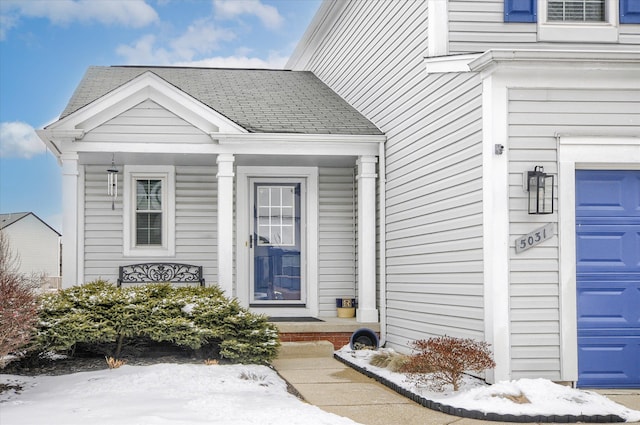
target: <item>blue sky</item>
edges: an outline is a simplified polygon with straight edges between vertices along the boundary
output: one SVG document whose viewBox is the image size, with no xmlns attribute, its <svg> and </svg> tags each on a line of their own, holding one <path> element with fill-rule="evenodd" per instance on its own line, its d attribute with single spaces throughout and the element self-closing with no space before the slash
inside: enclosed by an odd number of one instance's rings
<svg viewBox="0 0 640 425">
<path fill-rule="evenodd" d="M 0 0 L 0 213 L 31 211 L 55 228 L 61 231 L 61 170 L 52 154 L 48 153 L 34 131 L 56 120 L 88 67 L 92 65 L 160 65 L 259 68 L 282 68 L 319 6 L 319 0 Z"/>
</svg>

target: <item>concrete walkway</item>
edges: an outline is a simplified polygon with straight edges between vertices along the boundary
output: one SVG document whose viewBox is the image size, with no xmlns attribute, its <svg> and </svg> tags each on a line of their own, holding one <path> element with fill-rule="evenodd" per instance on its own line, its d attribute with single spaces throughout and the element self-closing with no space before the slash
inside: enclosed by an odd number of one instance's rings
<svg viewBox="0 0 640 425">
<path fill-rule="evenodd" d="M 328 412 L 343 416 L 365 425 L 402 425 L 406 424 L 443 425 L 453 424 L 460 425 L 496 424 L 496 422 L 475 420 L 449 415 L 426 408 L 391 390 L 374 380 L 363 375 L 333 358 L 333 345 L 321 342 L 285 345 L 278 359 L 274 360 L 273 365 L 280 375 L 293 386 L 308 403 L 315 405 Z M 605 393 L 609 398 L 632 409 L 640 410 L 640 390 L 612 390 Z"/>
</svg>

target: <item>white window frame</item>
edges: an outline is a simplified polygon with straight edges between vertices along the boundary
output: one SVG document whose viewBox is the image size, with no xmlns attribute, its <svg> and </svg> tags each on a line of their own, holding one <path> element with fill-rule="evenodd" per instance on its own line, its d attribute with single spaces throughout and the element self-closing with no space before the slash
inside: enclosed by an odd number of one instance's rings
<svg viewBox="0 0 640 425">
<path fill-rule="evenodd" d="M 171 257 L 175 256 L 175 168 L 171 166 L 124 166 L 123 222 L 123 256 L 156 257 L 160 256 Z M 162 184 L 162 244 L 158 246 L 136 246 L 136 183 L 138 179 L 160 180 Z"/>
<path fill-rule="evenodd" d="M 605 0 L 605 22 L 578 22 L 556 21 L 547 21 L 547 5 L 549 0 L 538 0 L 538 41 L 561 42 L 608 43 L 613 43 L 618 42 L 618 30 L 619 20 L 618 16 L 619 0 Z"/>
</svg>

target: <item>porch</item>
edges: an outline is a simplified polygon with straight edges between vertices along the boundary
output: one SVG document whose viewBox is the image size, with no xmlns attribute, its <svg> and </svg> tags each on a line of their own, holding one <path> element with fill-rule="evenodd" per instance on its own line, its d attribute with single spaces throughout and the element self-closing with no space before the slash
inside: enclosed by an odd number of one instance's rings
<svg viewBox="0 0 640 425">
<path fill-rule="evenodd" d="M 380 324 L 377 322 L 358 322 L 356 318 L 323 317 L 312 321 L 285 321 L 285 318 L 272 319 L 271 321 L 277 326 L 281 342 L 304 342 L 327 341 L 331 342 L 336 350 L 348 344 L 353 333 L 359 329 L 366 328 L 374 332 L 380 337 Z"/>
</svg>

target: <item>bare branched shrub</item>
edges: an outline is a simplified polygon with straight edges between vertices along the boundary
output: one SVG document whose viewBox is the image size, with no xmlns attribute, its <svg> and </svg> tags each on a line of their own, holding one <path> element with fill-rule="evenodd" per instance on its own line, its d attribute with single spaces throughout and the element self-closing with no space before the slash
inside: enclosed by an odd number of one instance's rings
<svg viewBox="0 0 640 425">
<path fill-rule="evenodd" d="M 29 343 L 34 335 L 35 326 L 37 321 L 37 312 L 36 297 L 26 278 L 18 272 L 17 267 L 18 263 L 9 246 L 6 236 L 0 230 L 0 369 L 4 368 L 9 361 L 8 355 L 15 352 Z"/>
<path fill-rule="evenodd" d="M 480 372 L 495 367 L 495 363 L 492 358 L 489 346 L 486 342 L 477 341 L 469 338 L 465 339 L 444 336 L 412 342 L 412 347 L 419 352 L 411 356 L 402 369 L 410 381 L 427 386 L 431 389 L 439 391 L 443 390 L 445 384 L 449 384 L 453 386 L 454 391 L 458 391 L 463 374 L 467 371 Z"/>
<path fill-rule="evenodd" d="M 13 251 L 10 246 L 9 238 L 4 232 L 0 231 L 0 271 L 9 274 L 18 275 L 21 261 L 18 254 Z"/>
</svg>

